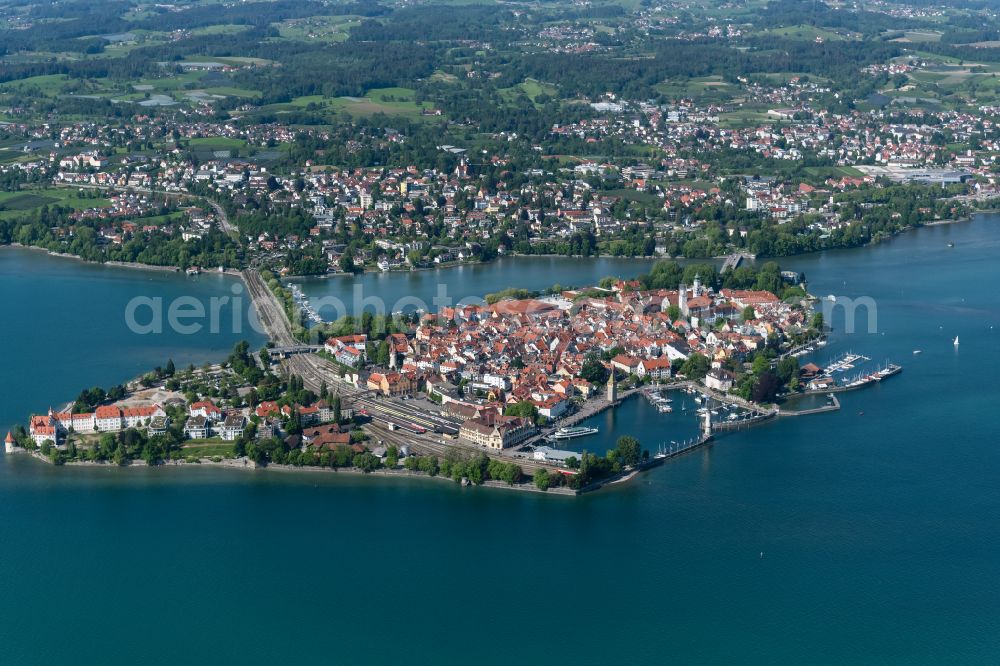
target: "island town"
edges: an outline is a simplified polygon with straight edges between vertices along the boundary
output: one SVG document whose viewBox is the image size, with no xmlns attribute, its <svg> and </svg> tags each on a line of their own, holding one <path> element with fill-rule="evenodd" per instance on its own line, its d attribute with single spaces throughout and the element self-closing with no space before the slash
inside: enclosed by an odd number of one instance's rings
<svg viewBox="0 0 1000 666">
<path fill-rule="evenodd" d="M 797 274 L 781 271 L 777 264 L 731 267 L 718 274 L 662 261 L 644 276 L 606 281 L 604 285 L 529 296 L 490 298 L 494 302 L 398 316 L 387 329 L 333 336 L 316 346 L 270 344 L 254 354 L 241 342 L 223 364 L 178 370 L 171 361 L 123 387 L 88 389 L 61 410 L 48 409 L 6 435 L 7 452 L 25 452 L 54 464 L 204 464 L 239 468 L 324 469 L 386 474 L 438 476 L 465 483 L 576 494 L 630 478 L 638 472 L 712 441 L 718 432 L 761 424 L 774 418 L 839 409 L 834 393 L 879 382 L 902 370 L 894 364 L 863 370 L 867 357 L 848 353 L 824 369 L 798 358 L 826 344 L 824 320 Z M 624 436 L 604 456 L 563 446 L 598 430 L 577 425 L 592 415 L 642 396 L 667 416 L 674 390 L 696 395 L 699 408 L 684 416 L 696 422 L 700 435 L 684 442 L 639 442 Z M 272 310 L 286 332 L 290 325 L 272 290 L 262 290 L 257 307 Z M 811 395 L 824 396 L 824 404 L 804 410 L 790 408 L 792 398 Z"/>
<path fill-rule="evenodd" d="M 272 342 L 267 350 L 240 349 L 216 367 L 177 369 L 170 364 L 114 390 L 89 390 L 11 433 L 11 448 L 45 447 L 54 461 L 119 461 L 242 460 L 248 465 L 307 465 L 362 456 L 369 470 L 414 458 L 454 463 L 461 480 L 468 453 L 516 467 L 528 477 L 554 463 L 553 484 L 586 487 L 635 465 L 573 456 L 583 469 L 560 465 L 557 432 L 640 393 L 669 418 L 666 386 L 703 392 L 731 409 L 704 408 L 708 434 L 797 412 L 837 408 L 836 393 L 892 377 L 900 367 L 853 353 L 826 367 L 798 360 L 824 342 L 825 325 L 800 276 L 782 273 L 769 260 L 809 252 L 878 243 L 919 226 L 953 222 L 999 204 L 1000 100 L 995 83 L 1000 55 L 988 37 L 962 27 L 996 18 L 961 8 L 945 15 L 902 3 L 853 7 L 774 1 L 750 9 L 638 5 L 596 15 L 560 7 L 498 8 L 417 6 L 372 8 L 380 15 L 328 22 L 360 7 L 278 1 L 212 7 L 156 5 L 149 15 L 111 8 L 61 22 L 18 9 L 2 10 L 9 32 L 0 79 L 0 242 L 98 262 L 184 271 L 219 270 L 241 275 Z M 640 278 L 497 294 L 491 303 L 366 319 L 362 313 L 330 323 L 306 308 L 289 278 L 440 269 L 518 255 L 671 259 Z M 475 35 L 459 37 L 442 27 L 458 15 Z M 305 428 L 327 427 L 329 441 L 319 446 Z M 819 406 L 796 396 L 835 396 Z M 653 461 L 664 442 L 644 442 Z"/>
</svg>

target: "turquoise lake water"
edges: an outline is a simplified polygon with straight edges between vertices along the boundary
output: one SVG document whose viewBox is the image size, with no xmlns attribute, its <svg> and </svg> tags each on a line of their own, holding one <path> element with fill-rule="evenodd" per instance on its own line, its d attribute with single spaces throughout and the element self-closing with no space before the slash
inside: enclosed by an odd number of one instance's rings
<svg viewBox="0 0 1000 666">
<path fill-rule="evenodd" d="M 5 353 L 4 376 L 8 378 L 0 389 L 0 426 L 4 431 L 17 421 L 24 422 L 29 412 L 43 413 L 50 406 L 57 409 L 77 396 L 81 389 L 97 385 L 107 387 L 137 376 L 173 359 L 177 367 L 222 360 L 239 340 L 247 339 L 256 350 L 267 341 L 251 324 L 249 300 L 239 279 L 211 272 L 190 278 L 181 274 L 95 265 L 27 249 L 0 248 L 0 301 L 4 307 L 4 322 L 0 328 L 0 343 Z M 127 305 L 135 298 L 162 300 L 136 307 L 132 320 L 139 325 L 152 325 L 157 311 L 163 320 L 159 332 L 133 333 L 126 318 Z M 201 325 L 200 332 L 187 334 L 170 327 L 170 306 L 176 302 L 179 315 L 200 304 L 205 318 L 176 318 L 181 325 Z M 218 299 L 217 334 L 211 334 L 212 298 Z M 237 308 L 233 299 L 241 299 Z"/>
<path fill-rule="evenodd" d="M 751 430 L 723 434 L 710 446 L 643 475 L 629 484 L 577 499 L 459 487 L 439 480 L 402 481 L 327 474 L 168 469 L 57 469 L 19 457 L 0 458 L 0 659 L 5 663 L 175 663 L 179 662 L 508 663 L 513 660 L 594 663 L 994 663 L 1000 647 L 1000 433 L 995 415 L 1000 399 L 995 373 L 1000 366 L 1000 218 L 982 217 L 972 223 L 921 229 L 876 247 L 782 260 L 783 267 L 806 272 L 813 293 L 876 300 L 878 330 L 846 335 L 841 315 L 819 361 L 849 350 L 904 364 L 905 372 L 875 387 L 841 395 L 840 413 L 780 420 Z M 144 370 L 143 343 L 101 333 L 101 312 L 60 299 L 64 290 L 117 304 L 148 276 L 0 250 L 0 285 L 8 313 L 4 334 L 8 372 L 0 386 L 5 423 L 91 383 L 97 371 L 113 382 Z M 647 448 L 694 432 L 689 412 L 660 415 L 640 398 L 591 419 L 602 431 L 572 446 L 600 451 L 622 433 L 636 434 Z M 232 343 L 181 338 L 149 354 L 205 358 L 227 350 Z M 155 288 L 180 293 L 191 287 L 179 276 L 157 276 Z M 86 351 L 99 360 L 82 372 L 66 365 Z M 552 274 L 535 287 L 576 281 Z"/>
</svg>

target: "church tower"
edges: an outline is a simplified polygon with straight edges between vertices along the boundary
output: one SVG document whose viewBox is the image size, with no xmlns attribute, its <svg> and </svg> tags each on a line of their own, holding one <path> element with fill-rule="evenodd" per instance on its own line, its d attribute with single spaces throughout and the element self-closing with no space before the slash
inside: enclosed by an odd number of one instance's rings
<svg viewBox="0 0 1000 666">
<path fill-rule="evenodd" d="M 686 317 L 689 313 L 687 302 L 687 287 L 684 283 L 679 286 L 678 304 L 682 317 Z"/>
<path fill-rule="evenodd" d="M 695 299 L 701 295 L 701 286 L 700 275 L 696 274 L 693 284 L 692 294 Z"/>
</svg>

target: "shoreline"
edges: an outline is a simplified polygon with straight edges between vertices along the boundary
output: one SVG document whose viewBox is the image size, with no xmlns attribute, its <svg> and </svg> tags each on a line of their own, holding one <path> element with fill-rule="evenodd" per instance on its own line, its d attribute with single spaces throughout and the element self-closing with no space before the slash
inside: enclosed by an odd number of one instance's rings
<svg viewBox="0 0 1000 666">
<path fill-rule="evenodd" d="M 369 269 L 365 269 L 359 273 L 336 272 L 319 275 L 295 275 L 277 278 L 283 283 L 356 277 L 362 277 L 368 275 L 387 275 L 434 271 L 468 267 L 487 266 L 505 258 L 516 259 L 536 257 L 541 258 L 562 258 L 576 260 L 628 259 L 640 262 L 653 262 L 661 260 L 681 262 L 696 261 L 717 262 L 729 255 L 715 256 L 703 259 L 691 259 L 681 256 L 672 257 L 664 255 L 658 255 L 635 257 L 619 257 L 612 254 L 601 253 L 594 255 L 566 255 L 550 253 L 540 254 L 519 254 L 513 253 L 486 261 L 470 262 L 449 262 L 444 265 L 385 271 Z M 51 257 L 73 259 L 87 264 L 168 273 L 183 273 L 182 269 L 175 266 L 165 266 L 132 262 L 108 261 L 104 262 L 85 259 L 77 255 L 52 251 L 43 247 L 12 242 L 7 244 L 0 244 L 0 250 L 5 247 L 45 252 Z M 983 209 L 973 211 L 966 217 L 931 221 L 902 229 L 893 236 L 902 234 L 925 227 L 945 226 L 973 221 L 976 216 L 990 213 L 1000 215 L 1000 210 Z M 817 250 L 790 255 L 774 256 L 754 256 L 752 260 L 765 259 L 773 260 L 791 258 L 828 251 L 854 249 L 850 247 L 838 247 Z M 221 272 L 209 269 L 203 270 L 198 273 L 226 275 L 233 277 L 241 277 L 241 271 L 230 267 Z"/>
<path fill-rule="evenodd" d="M 117 268 L 164 273 L 184 273 L 179 267 L 148 264 L 137 262 L 105 261 L 105 262 L 89 260 L 74 254 L 56 252 L 43 247 L 12 242 L 8 244 L 0 244 L 0 250 L 5 248 L 40 252 L 44 252 L 49 257 L 74 260 L 84 264 L 95 266 L 107 266 Z M 200 270 L 199 274 L 206 274 L 225 275 L 231 277 L 241 277 L 240 272 L 228 268 L 221 272 L 214 270 Z"/>
<path fill-rule="evenodd" d="M 362 477 L 407 478 L 445 481 L 461 487 L 477 487 L 475 484 L 456 481 L 450 477 L 403 469 L 382 469 L 366 472 L 355 467 L 342 468 L 277 464 L 259 465 L 245 458 L 215 460 L 209 459 L 200 459 L 196 462 L 181 460 L 164 461 L 151 465 L 140 459 L 130 461 L 125 466 L 106 461 L 66 461 L 58 466 L 38 451 L 16 448 L 5 456 L 22 455 L 53 467 L 67 467 L 121 469 L 185 468 L 194 469 L 223 469 L 256 472 L 270 471 L 287 474 L 343 474 Z M 533 482 L 521 483 L 513 485 L 491 479 L 483 482 L 478 487 L 514 491 L 575 497 L 585 493 L 587 489 L 575 490 L 564 487 L 559 487 L 542 490 L 536 487 Z M 643 469 L 629 471 L 627 478 L 618 478 L 615 483 L 630 480 Z"/>
</svg>

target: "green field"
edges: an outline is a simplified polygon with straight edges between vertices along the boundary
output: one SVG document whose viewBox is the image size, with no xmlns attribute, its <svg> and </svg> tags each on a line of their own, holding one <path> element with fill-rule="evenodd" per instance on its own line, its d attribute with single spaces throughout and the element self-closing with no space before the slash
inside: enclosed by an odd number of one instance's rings
<svg viewBox="0 0 1000 666">
<path fill-rule="evenodd" d="M 13 92 L 29 88 L 39 90 L 43 95 L 52 96 L 62 93 L 69 79 L 66 75 L 58 74 L 29 77 L 0 84 L 0 91 L 7 92 Z"/>
<path fill-rule="evenodd" d="M 798 25 L 792 26 L 778 27 L 761 31 L 757 34 L 764 36 L 770 35 L 800 39 L 814 40 L 818 37 L 826 41 L 834 41 L 848 39 L 852 39 L 857 36 L 846 32 L 842 34 L 831 30 L 809 25 Z"/>
<path fill-rule="evenodd" d="M 415 91 L 408 88 L 385 88 L 372 90 L 365 97 L 345 97 L 329 98 L 318 95 L 304 96 L 293 99 L 289 104 L 273 105 L 263 108 L 276 113 L 286 112 L 296 109 L 303 109 L 311 105 L 327 111 L 346 113 L 354 117 L 367 117 L 380 113 L 390 116 L 405 116 L 415 119 L 426 118 L 420 114 L 423 109 L 430 109 L 434 107 L 429 101 L 418 104 L 415 100 Z"/>
<path fill-rule="evenodd" d="M 226 137 L 206 137 L 202 138 L 193 138 L 188 141 L 189 147 L 193 149 L 197 148 L 205 150 L 228 150 L 245 147 L 247 144 L 246 140 Z"/>
<path fill-rule="evenodd" d="M 687 79 L 670 79 L 653 87 L 656 91 L 672 99 L 694 99 L 704 102 L 730 100 L 737 89 L 719 76 L 708 76 L 706 77 L 695 77 Z"/>
<path fill-rule="evenodd" d="M 934 31 L 904 31 L 904 36 L 891 41 L 909 43 L 934 42 L 939 42 L 941 38 L 942 33 Z"/>
<path fill-rule="evenodd" d="M 13 211 L 22 211 L 36 208 L 59 201 L 59 199 L 26 192 L 0 192 L 0 205 L 4 210 Z"/>
<path fill-rule="evenodd" d="M 347 40 L 351 29 L 361 23 L 361 17 L 353 16 L 316 16 L 300 19 L 289 19 L 276 25 L 282 39 L 298 41 L 342 42 Z"/>
<path fill-rule="evenodd" d="M 767 115 L 766 110 L 741 109 L 742 110 L 720 114 L 719 119 L 719 125 L 723 127 L 731 128 L 752 126 L 764 123 L 774 123 L 776 119 Z"/>
<path fill-rule="evenodd" d="M 81 197 L 75 188 L 56 188 L 52 187 L 14 192 L 0 192 L 0 219 L 8 219 L 20 217 L 29 211 L 36 210 L 47 205 L 57 205 L 80 210 L 91 208 L 106 207 L 110 205 L 110 201 L 105 198 L 89 198 Z"/>
<path fill-rule="evenodd" d="M 524 81 L 510 88 L 501 89 L 498 91 L 504 98 L 507 102 L 512 102 L 518 98 L 522 94 L 526 96 L 538 107 L 538 98 L 543 95 L 553 98 L 558 97 L 558 90 L 555 85 L 547 83 L 540 82 L 534 79 L 529 78 Z"/>
<path fill-rule="evenodd" d="M 365 117 L 380 113 L 387 115 L 407 116 L 417 118 L 421 117 L 421 110 L 433 108 L 433 103 L 427 102 L 418 105 L 414 100 L 415 91 L 407 88 L 386 88 L 372 90 L 364 98 L 339 97 L 330 102 L 331 107 L 346 112 L 355 117 Z"/>
</svg>

